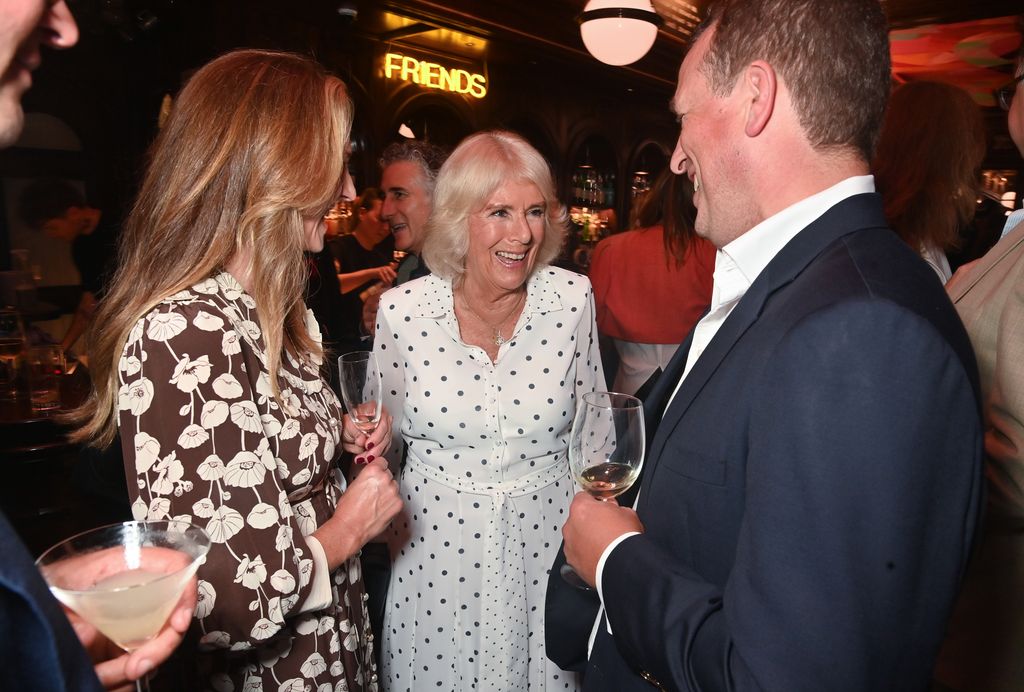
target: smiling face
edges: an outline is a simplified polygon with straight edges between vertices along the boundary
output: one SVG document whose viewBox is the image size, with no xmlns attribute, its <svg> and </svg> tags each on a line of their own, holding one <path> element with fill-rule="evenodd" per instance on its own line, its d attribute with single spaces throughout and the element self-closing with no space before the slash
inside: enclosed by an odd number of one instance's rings
<svg viewBox="0 0 1024 692">
<path fill-rule="evenodd" d="M 722 247 L 754 225 L 742 212 L 744 201 L 738 138 L 743 133 L 742 116 L 739 89 L 734 88 L 731 94 L 721 97 L 714 95 L 701 68 L 714 32 L 712 28 L 701 35 L 686 55 L 679 72 L 679 82 L 671 104 L 680 122 L 680 133 L 670 162 L 674 173 L 687 176 L 694 184 L 694 203 L 697 209 L 696 230 L 698 234 L 710 240 L 718 247 Z"/>
<path fill-rule="evenodd" d="M 77 27 L 64 0 L 0 0 L 0 146 L 7 146 L 16 140 L 22 128 L 24 117 L 20 99 L 32 84 L 31 73 L 41 62 L 40 46 L 46 45 L 57 48 L 65 48 L 74 45 L 79 37 Z"/>
<path fill-rule="evenodd" d="M 525 181 L 510 181 L 502 184 L 489 196 L 483 208 L 470 214 L 468 222 L 469 232 L 468 252 L 465 261 L 465 281 L 467 288 L 489 298 L 494 299 L 506 293 L 517 291 L 525 285 L 535 265 L 537 254 L 544 238 L 546 210 L 543 195 L 535 184 Z"/>
<path fill-rule="evenodd" d="M 381 187 L 385 195 L 381 211 L 381 216 L 394 236 L 396 249 L 419 253 L 422 247 L 426 223 L 432 209 L 432 196 L 422 167 L 415 161 L 402 160 L 393 162 L 382 171 Z"/>
</svg>

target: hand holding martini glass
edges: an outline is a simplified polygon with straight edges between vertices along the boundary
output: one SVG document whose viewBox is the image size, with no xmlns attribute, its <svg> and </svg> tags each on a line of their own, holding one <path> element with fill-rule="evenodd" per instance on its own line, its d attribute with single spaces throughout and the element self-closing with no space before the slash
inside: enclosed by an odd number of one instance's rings
<svg viewBox="0 0 1024 692">
<path fill-rule="evenodd" d="M 159 633 L 209 550 L 210 540 L 202 529 L 181 521 L 127 522 L 102 527 L 76 535 L 50 548 L 36 562 L 52 593 L 63 605 L 127 652 L 134 651 Z M 149 689 L 146 680 L 140 679 L 137 683 L 137 690 Z"/>
</svg>

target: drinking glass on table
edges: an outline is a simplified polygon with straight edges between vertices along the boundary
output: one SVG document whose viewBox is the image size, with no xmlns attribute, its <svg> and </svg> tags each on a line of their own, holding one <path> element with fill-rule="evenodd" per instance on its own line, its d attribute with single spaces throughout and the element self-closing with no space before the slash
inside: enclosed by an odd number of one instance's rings
<svg viewBox="0 0 1024 692">
<path fill-rule="evenodd" d="M 380 371 L 374 354 L 369 351 L 355 351 L 341 355 L 338 360 L 340 390 L 345 408 L 356 427 L 365 434 L 370 434 L 375 430 L 380 419 L 382 405 L 381 401 L 382 383 Z"/>
<path fill-rule="evenodd" d="M 571 472 L 583 490 L 602 501 L 610 501 L 631 487 L 638 476 L 643 463 L 646 437 L 642 402 L 634 396 L 612 392 L 590 392 L 584 394 L 576 412 L 569 441 L 568 455 Z M 560 570 L 561 577 L 572 586 L 585 589 L 590 588 L 567 563 Z"/>
<path fill-rule="evenodd" d="M 30 403 L 32 410 L 38 412 L 55 411 L 61 407 L 61 394 L 60 387 L 61 379 L 66 371 L 66 364 L 64 350 L 58 345 L 40 345 L 28 349 L 26 359 Z"/>
<path fill-rule="evenodd" d="M 72 536 L 44 552 L 36 562 L 53 595 L 63 604 L 124 650 L 130 652 L 158 634 L 179 601 L 185 587 L 203 561 L 210 547 L 210 540 L 204 530 L 184 521 L 156 521 L 152 522 L 127 522 L 105 526 Z M 137 690 L 148 690 L 148 682 L 143 678 L 137 681 Z"/>
<path fill-rule="evenodd" d="M 25 337 L 20 314 L 15 309 L 0 309 L 0 400 L 15 400 L 17 393 L 17 383 L 18 367 L 25 345 Z"/>
</svg>

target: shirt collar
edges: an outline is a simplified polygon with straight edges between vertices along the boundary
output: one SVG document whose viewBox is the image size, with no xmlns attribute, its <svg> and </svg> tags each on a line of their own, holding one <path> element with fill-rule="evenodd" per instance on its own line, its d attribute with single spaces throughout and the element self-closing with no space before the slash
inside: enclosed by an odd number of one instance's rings
<svg viewBox="0 0 1024 692">
<path fill-rule="evenodd" d="M 1018 225 L 1024 221 L 1024 208 L 1012 212 L 1007 216 L 1003 231 L 1000 237 L 1004 237 Z"/>
<path fill-rule="evenodd" d="M 832 186 L 792 205 L 766 219 L 719 250 L 716 255 L 715 275 L 711 309 L 739 298 L 777 254 L 801 231 L 820 217 L 833 206 L 852 196 L 875 191 L 873 175 L 866 175 L 847 178 Z"/>
<path fill-rule="evenodd" d="M 454 300 L 451 280 L 442 278 L 432 274 L 422 278 L 424 287 L 419 300 L 411 313 L 413 317 L 438 319 L 450 314 L 454 314 Z M 527 289 L 527 300 L 523 310 L 528 314 L 550 312 L 563 309 L 558 288 L 553 281 L 554 270 L 548 267 L 540 267 L 534 271 L 528 282 Z"/>
</svg>

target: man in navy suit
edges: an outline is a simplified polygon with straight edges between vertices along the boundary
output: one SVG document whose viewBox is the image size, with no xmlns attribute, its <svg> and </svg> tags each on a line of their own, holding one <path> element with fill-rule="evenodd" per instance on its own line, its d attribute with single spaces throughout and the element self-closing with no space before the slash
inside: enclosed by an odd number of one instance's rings
<svg viewBox="0 0 1024 692">
<path fill-rule="evenodd" d="M 551 658 L 571 666 L 591 635 L 585 690 L 763 690 L 823 692 L 925 689 L 970 549 L 982 493 L 981 440 L 976 366 L 969 341 L 942 287 L 926 264 L 887 227 L 868 166 L 891 85 L 887 25 L 878 0 L 719 0 L 684 58 L 672 106 L 682 125 L 671 166 L 694 181 L 698 232 L 718 246 L 711 308 L 684 343 L 647 401 L 648 447 L 636 510 L 577 494 L 564 530 L 566 560 L 597 589 L 603 609 L 581 637 L 557 616 L 561 587 L 551 579 L 547 639 Z"/>
</svg>

